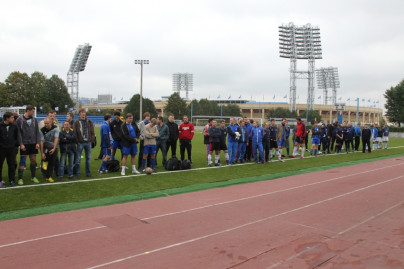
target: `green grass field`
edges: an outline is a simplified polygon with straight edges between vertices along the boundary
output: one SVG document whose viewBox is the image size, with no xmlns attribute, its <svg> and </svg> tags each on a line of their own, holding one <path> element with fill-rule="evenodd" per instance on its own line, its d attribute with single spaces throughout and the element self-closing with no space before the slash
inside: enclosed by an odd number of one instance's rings
<svg viewBox="0 0 404 269">
<path fill-rule="evenodd" d="M 338 167 L 349 170 L 343 167 L 360 162 L 395 156 L 404 155 L 404 139 L 390 139 L 388 150 L 378 150 L 368 154 L 357 153 L 322 156 L 315 158 L 295 159 L 281 163 L 276 161 L 262 165 L 253 163 L 216 168 L 207 168 L 205 148 L 203 144 L 203 137 L 201 132 L 196 132 L 193 142 L 193 170 L 177 172 L 166 172 L 161 164 L 162 156 L 158 155 L 158 174 L 122 177 L 119 172 L 100 175 L 97 172 L 101 162 L 93 159 L 99 154 L 99 147 L 94 148 L 92 154 L 91 170 L 93 175 L 92 179 L 82 177 L 82 179 L 69 181 L 65 179 L 69 184 L 41 184 L 34 187 L 21 187 L 9 188 L 0 190 L 0 220 L 29 216 L 96 206 L 126 202 L 193 191 L 262 180 L 274 179 L 284 176 Z M 24 174 L 25 186 L 31 184 L 28 169 Z M 43 183 L 46 181 L 41 178 L 41 172 L 37 169 L 37 178 Z M 3 179 L 7 174 L 7 167 L 3 168 Z M 84 175 L 84 162 L 82 158 L 82 175 Z M 179 155 L 179 146 L 176 153 Z M 221 159 L 224 163 L 223 153 Z M 306 157 L 310 156 L 306 151 Z M 125 172 L 129 175 L 129 169 Z M 56 183 L 62 182 L 56 179 Z M 94 180 L 100 178 L 104 180 Z"/>
</svg>

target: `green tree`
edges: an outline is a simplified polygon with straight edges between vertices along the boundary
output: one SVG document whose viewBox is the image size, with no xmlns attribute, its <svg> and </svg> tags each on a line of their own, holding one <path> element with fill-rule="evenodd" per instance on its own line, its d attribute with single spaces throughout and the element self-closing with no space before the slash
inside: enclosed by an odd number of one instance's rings
<svg viewBox="0 0 404 269">
<path fill-rule="evenodd" d="M 58 107 L 60 113 L 64 113 L 68 111 L 70 107 L 74 107 L 74 104 L 68 92 L 68 91 L 67 87 L 62 79 L 61 79 L 56 75 L 52 75 L 46 82 L 46 90 L 47 94 L 46 99 L 45 98 L 47 104 L 48 102 L 53 110 L 54 108 Z"/>
<path fill-rule="evenodd" d="M 140 95 L 138 94 L 134 94 L 131 99 L 127 105 L 124 109 L 124 114 L 129 113 L 133 114 L 134 120 L 139 120 L 140 118 L 139 111 L 140 113 Z M 142 98 L 143 102 L 142 103 L 142 113 L 149 112 L 151 116 L 151 118 L 155 118 L 158 115 L 155 107 L 153 101 L 147 98 Z M 142 117 L 143 119 L 143 114 Z"/>
<path fill-rule="evenodd" d="M 313 110 L 309 110 L 307 114 L 308 114 L 308 121 L 307 125 L 311 124 L 315 124 L 314 123 L 315 120 L 319 122 L 322 120 L 321 116 L 318 112 Z M 301 117 L 303 121 L 304 120 L 306 119 L 306 111 L 304 111 L 300 113 L 299 117 Z"/>
<path fill-rule="evenodd" d="M 49 100 L 53 98 L 53 97 L 48 96 L 51 94 L 48 92 L 47 85 L 47 78 L 43 73 L 37 72 L 33 72 L 35 73 L 32 73 L 30 78 L 29 89 L 27 93 L 31 101 L 30 104 L 35 106 L 38 108 L 37 109 L 42 106 L 45 113 L 49 110 L 51 109 L 51 105 L 49 101 Z M 55 95 L 55 99 L 57 98 Z"/>
<path fill-rule="evenodd" d="M 279 107 L 272 109 L 267 113 L 267 117 L 268 119 L 273 118 L 293 118 L 297 117 L 296 111 L 289 111 L 291 110 L 284 108 Z"/>
<path fill-rule="evenodd" d="M 223 106 L 223 116 L 231 116 L 238 117 L 242 116 L 241 113 L 240 107 L 238 105 L 234 104 L 228 104 Z"/>
<path fill-rule="evenodd" d="M 183 115 L 187 115 L 190 116 L 189 113 L 190 112 L 188 106 L 187 108 L 186 101 L 182 99 L 178 93 L 174 93 L 168 98 L 168 102 L 164 108 L 165 114 L 172 113 L 176 119 L 182 119 Z"/>
<path fill-rule="evenodd" d="M 218 102 L 213 101 L 209 101 L 209 100 L 205 98 L 206 99 L 200 99 L 199 101 L 195 99 L 191 101 L 191 102 L 188 106 L 189 112 L 191 109 L 191 104 L 193 108 L 193 115 L 207 115 L 209 116 L 220 115 L 220 108 L 217 103 Z"/>
<path fill-rule="evenodd" d="M 30 88 L 30 77 L 25 73 L 16 72 L 12 72 L 6 79 L 2 85 L 0 89 L 1 102 L 0 105 L 3 106 L 20 106 L 24 105 L 31 104 L 33 100 L 31 99 L 28 93 Z"/>
<path fill-rule="evenodd" d="M 385 106 L 386 110 L 387 108 L 386 115 L 389 119 L 390 122 L 398 122 L 401 127 L 400 123 L 404 122 L 404 81 L 403 79 L 399 84 L 394 87 L 392 87 L 385 92 L 384 97 L 386 98 L 386 102 Z"/>
</svg>

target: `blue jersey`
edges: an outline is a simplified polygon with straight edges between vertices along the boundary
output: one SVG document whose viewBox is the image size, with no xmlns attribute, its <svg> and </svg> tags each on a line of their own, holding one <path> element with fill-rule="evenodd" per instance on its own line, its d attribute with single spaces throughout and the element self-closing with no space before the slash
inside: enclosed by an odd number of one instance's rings
<svg viewBox="0 0 404 269">
<path fill-rule="evenodd" d="M 378 129 L 376 128 L 372 128 L 372 137 L 376 139 L 377 139 L 378 135 Z"/>
<path fill-rule="evenodd" d="M 237 142 L 235 134 L 236 131 L 237 133 L 239 126 L 237 125 L 228 125 L 227 128 L 228 138 L 228 142 L 231 143 Z"/>
<path fill-rule="evenodd" d="M 383 135 L 384 137 L 388 137 L 389 135 L 389 127 L 385 127 L 384 129 L 383 127 Z"/>
<path fill-rule="evenodd" d="M 255 127 L 254 127 L 251 129 L 250 138 L 252 138 L 252 142 L 255 143 L 262 143 L 263 133 L 263 128 L 259 126 Z"/>
<path fill-rule="evenodd" d="M 270 125 L 269 128 L 269 132 L 270 130 L 269 136 L 271 140 L 277 140 L 277 128 L 276 124 L 275 126 Z"/>
<path fill-rule="evenodd" d="M 317 139 L 321 138 L 319 136 L 319 132 L 321 132 L 320 127 L 318 126 L 314 126 L 313 129 L 312 137 L 313 139 Z"/>
<path fill-rule="evenodd" d="M 110 127 L 107 121 L 104 121 L 102 125 L 101 126 L 100 132 L 101 136 L 101 147 L 104 148 L 108 148 L 111 146 L 112 140 L 111 132 Z"/>
</svg>

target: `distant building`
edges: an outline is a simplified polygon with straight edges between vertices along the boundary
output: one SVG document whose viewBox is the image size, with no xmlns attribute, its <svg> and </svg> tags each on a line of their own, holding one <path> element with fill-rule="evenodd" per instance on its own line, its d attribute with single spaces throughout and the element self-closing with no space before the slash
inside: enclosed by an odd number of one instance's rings
<svg viewBox="0 0 404 269">
<path fill-rule="evenodd" d="M 105 94 L 103 95 L 98 95 L 97 103 L 100 104 L 112 104 L 112 95 L 110 94 Z"/>
</svg>

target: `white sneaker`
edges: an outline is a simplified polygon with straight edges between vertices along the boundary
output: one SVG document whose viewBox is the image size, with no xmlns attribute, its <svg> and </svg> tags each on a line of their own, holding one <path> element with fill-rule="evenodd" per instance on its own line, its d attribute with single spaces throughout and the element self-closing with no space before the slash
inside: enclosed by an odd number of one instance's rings
<svg viewBox="0 0 404 269">
<path fill-rule="evenodd" d="M 121 170 L 121 175 L 124 176 L 125 176 L 125 170 L 123 170 L 122 172 Z"/>
<path fill-rule="evenodd" d="M 138 170 L 134 169 L 132 169 L 132 173 L 135 174 L 140 174 L 140 172 Z"/>
</svg>

